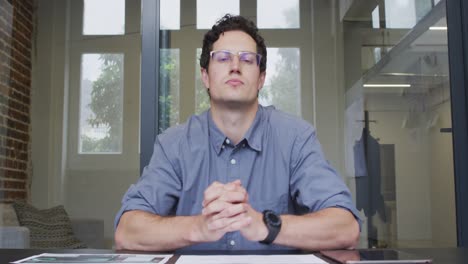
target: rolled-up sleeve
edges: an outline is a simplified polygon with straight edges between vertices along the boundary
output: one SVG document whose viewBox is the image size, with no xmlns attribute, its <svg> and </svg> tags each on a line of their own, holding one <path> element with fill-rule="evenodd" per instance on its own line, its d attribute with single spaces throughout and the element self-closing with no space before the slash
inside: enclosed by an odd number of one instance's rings
<svg viewBox="0 0 468 264">
<path fill-rule="evenodd" d="M 360 222 L 359 213 L 355 207 L 349 190 L 341 178 L 324 157 L 320 144 L 317 139 L 315 131 L 312 126 L 308 126 L 295 140 L 292 152 L 291 165 L 292 172 L 291 179 L 291 193 L 292 197 L 301 209 L 302 213 L 314 212 L 325 208 L 336 207 L 347 209 L 354 215 L 356 219 Z"/>
<path fill-rule="evenodd" d="M 115 217 L 114 228 L 116 228 L 123 213 L 133 210 L 140 210 L 163 216 L 173 215 L 179 198 L 182 184 L 177 172 L 174 168 L 173 164 L 168 156 L 171 151 L 162 146 L 158 136 L 155 142 L 153 154 L 149 164 L 144 169 L 142 175 L 137 183 L 130 186 L 130 187 L 123 197 L 122 202 L 122 206 Z M 169 144 L 168 147 L 176 147 Z"/>
</svg>

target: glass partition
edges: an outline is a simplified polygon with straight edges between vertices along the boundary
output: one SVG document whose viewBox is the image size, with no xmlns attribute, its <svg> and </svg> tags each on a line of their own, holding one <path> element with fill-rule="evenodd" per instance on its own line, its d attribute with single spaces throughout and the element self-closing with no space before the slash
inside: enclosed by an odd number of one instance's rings
<svg viewBox="0 0 468 264">
<path fill-rule="evenodd" d="M 345 108 L 346 175 L 350 186 L 355 188 L 356 202 L 364 217 L 363 235 L 368 239 L 363 243 L 369 247 L 440 247 L 456 245 L 456 232 L 451 112 L 445 1 L 385 1 L 384 16 L 380 15 L 380 27 L 356 20 L 350 11 L 344 15 L 345 52 L 360 52 L 361 56 L 345 62 L 345 78 L 347 82 L 345 96 L 346 101 Z M 346 69 L 352 66 L 361 68 L 360 72 Z M 376 17 L 368 11 L 369 20 Z M 352 45 L 358 41 L 362 45 Z"/>
</svg>

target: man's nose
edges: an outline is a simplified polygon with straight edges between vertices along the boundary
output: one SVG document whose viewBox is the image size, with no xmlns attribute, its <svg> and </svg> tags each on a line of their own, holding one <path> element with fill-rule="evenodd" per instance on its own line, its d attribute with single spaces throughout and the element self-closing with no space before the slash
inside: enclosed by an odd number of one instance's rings
<svg viewBox="0 0 468 264">
<path fill-rule="evenodd" d="M 231 57 L 230 65 L 231 71 L 239 71 L 240 67 L 240 59 L 238 55 L 236 55 Z"/>
</svg>

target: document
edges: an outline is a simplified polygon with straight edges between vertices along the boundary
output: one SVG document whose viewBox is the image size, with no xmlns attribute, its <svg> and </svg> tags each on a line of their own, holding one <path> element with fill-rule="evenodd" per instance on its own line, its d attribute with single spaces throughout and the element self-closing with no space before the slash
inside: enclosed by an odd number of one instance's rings
<svg viewBox="0 0 468 264">
<path fill-rule="evenodd" d="M 15 264 L 20 263 L 41 263 L 45 264 L 68 263 L 75 263 L 100 264 L 105 263 L 109 264 L 120 263 L 131 264 L 154 263 L 163 264 L 167 262 L 173 255 L 158 255 L 136 254 L 60 254 L 42 253 L 44 254 L 37 255 L 13 262 L 10 262 Z"/>
<path fill-rule="evenodd" d="M 177 264 L 197 264 L 201 263 L 206 264 L 297 264 L 325 264 L 329 262 L 327 262 L 315 256 L 315 255 L 310 254 L 308 255 L 184 255 L 180 256 L 176 263 Z"/>
</svg>

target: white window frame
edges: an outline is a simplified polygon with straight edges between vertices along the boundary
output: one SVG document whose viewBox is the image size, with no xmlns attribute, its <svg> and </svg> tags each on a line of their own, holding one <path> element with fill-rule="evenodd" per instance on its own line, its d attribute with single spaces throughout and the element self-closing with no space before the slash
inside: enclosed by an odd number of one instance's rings
<svg viewBox="0 0 468 264">
<path fill-rule="evenodd" d="M 140 124 L 139 120 L 140 90 L 140 58 L 141 48 L 140 19 L 141 5 L 140 1 L 126 0 L 125 17 L 125 33 L 121 35 L 83 35 L 83 0 L 79 1 L 70 1 L 71 6 L 69 40 L 69 93 L 65 97 L 68 101 L 68 120 L 67 125 L 68 131 L 66 168 L 71 170 L 122 169 L 139 169 L 139 132 Z M 124 59 L 123 80 L 124 78 L 123 96 L 122 148 L 120 153 L 79 153 L 80 119 L 80 103 L 81 63 L 82 54 L 89 53 L 112 53 L 123 54 Z"/>
</svg>

